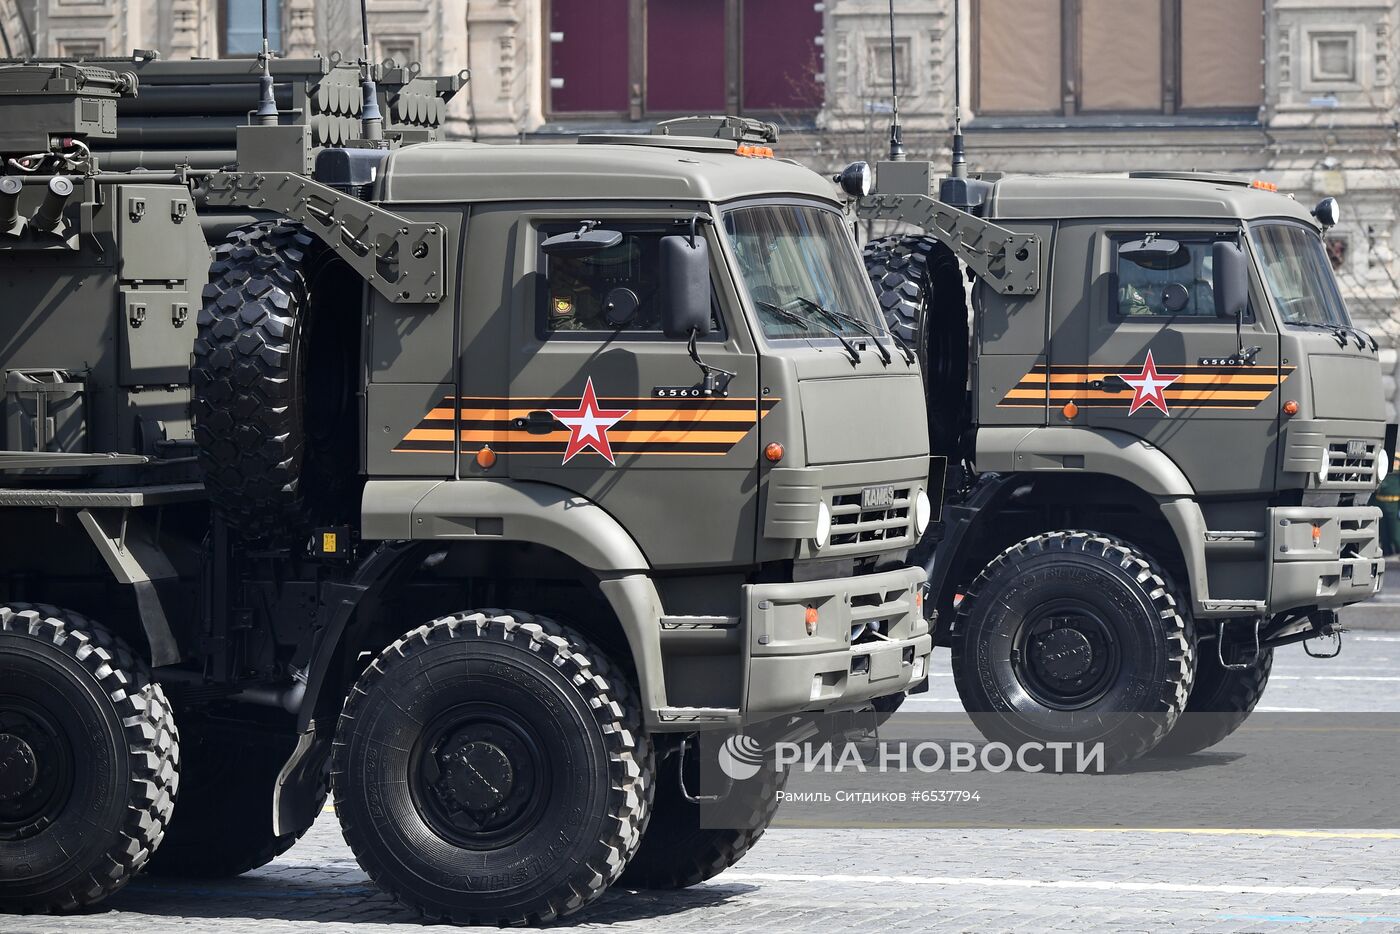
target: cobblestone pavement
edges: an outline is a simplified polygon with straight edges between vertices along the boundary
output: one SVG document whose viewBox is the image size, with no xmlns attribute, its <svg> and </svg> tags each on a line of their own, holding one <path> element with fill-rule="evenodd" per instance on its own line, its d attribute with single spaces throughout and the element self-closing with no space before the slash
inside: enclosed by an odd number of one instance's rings
<svg viewBox="0 0 1400 934">
<path fill-rule="evenodd" d="M 566 924 L 573 927 L 655 931 L 956 931 L 1041 931 L 1074 929 L 1256 931 L 1350 928 L 1400 930 L 1400 831 L 1210 831 L 819 830 L 776 827 L 742 863 L 710 883 L 676 894 L 613 892 Z M 447 929 L 424 926 L 373 887 L 343 843 L 333 814 L 327 812 L 302 842 L 280 860 L 239 879 L 210 883 L 179 883 L 141 877 L 94 914 L 64 918 L 0 917 L 0 932 L 218 932 L 222 934 L 275 934 L 282 931 L 371 933 Z M 1356 619 L 1341 657 L 1328 661 L 1308 660 L 1297 645 L 1280 651 L 1263 708 L 1336 711 L 1400 711 L 1400 607 L 1375 607 Z M 918 702 L 922 709 L 957 709 L 951 679 L 943 677 Z"/>
</svg>

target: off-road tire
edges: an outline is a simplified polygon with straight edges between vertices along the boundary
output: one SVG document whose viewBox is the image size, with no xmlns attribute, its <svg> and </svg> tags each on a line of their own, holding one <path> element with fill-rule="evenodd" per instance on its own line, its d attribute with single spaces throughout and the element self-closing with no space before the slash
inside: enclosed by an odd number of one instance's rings
<svg viewBox="0 0 1400 934">
<path fill-rule="evenodd" d="M 681 757 L 677 751 L 659 761 L 651 816 L 634 859 L 629 862 L 618 883 L 636 889 L 670 890 L 688 888 L 715 877 L 739 861 L 765 833 L 779 808 L 778 792 L 785 783 L 786 774 L 765 767 L 751 780 L 735 783 L 722 806 L 729 827 L 701 827 L 701 804 L 687 800 L 679 788 Z M 697 774 L 691 774 L 686 785 L 693 790 L 700 788 Z M 691 767 L 696 760 L 693 754 L 685 763 Z"/>
<path fill-rule="evenodd" d="M 1195 638 L 1189 612 L 1176 601 L 1166 572 L 1136 548 L 1118 539 L 1091 531 L 1056 531 L 1030 537 L 1008 548 L 990 562 L 964 595 L 951 635 L 952 667 L 961 701 L 986 739 L 1015 746 L 1029 741 L 1103 743 L 1107 768 L 1117 767 L 1150 751 L 1170 730 L 1187 704 L 1195 670 Z M 1077 613 L 1098 618 L 1106 628 L 1105 640 L 1121 658 L 1118 664 L 1105 667 L 1105 688 L 1099 697 L 1086 696 L 1077 709 L 1059 709 L 1047 703 L 1028 682 L 1030 646 L 1015 650 L 1019 633 L 1059 606 L 1067 617 Z"/>
<path fill-rule="evenodd" d="M 1203 643 L 1198 655 L 1195 680 L 1183 715 L 1168 734 L 1150 753 L 1154 756 L 1184 756 L 1212 747 L 1230 735 L 1246 721 L 1263 695 L 1272 667 L 1273 649 L 1263 648 L 1247 668 L 1231 669 L 1222 665 L 1214 642 Z M 1252 652 L 1252 645 L 1244 651 Z"/>
<path fill-rule="evenodd" d="M 310 827 L 311 823 L 279 836 L 273 830 L 273 801 L 276 779 L 295 745 L 293 736 L 283 741 L 259 740 L 254 732 L 244 729 L 221 729 L 207 719 L 182 713 L 182 791 L 161 847 L 146 866 L 149 874 L 179 878 L 225 878 L 237 876 L 265 865 L 292 847 Z M 312 815 L 320 813 L 329 791 L 328 781 L 319 788 Z"/>
<path fill-rule="evenodd" d="M 296 223 L 269 221 L 234 230 L 213 252 L 209 283 L 204 287 L 192 364 L 194 431 L 201 472 L 215 506 L 232 527 L 251 540 L 283 539 L 300 533 L 316 520 L 325 520 L 351 479 L 355 436 L 353 368 L 359 364 L 341 344 L 350 327 L 358 328 L 358 317 L 337 306 L 318 323 L 311 314 L 312 286 L 327 269 L 340 268 L 335 256 Z M 312 339 L 313 327 L 343 340 Z M 334 277 L 326 278 L 326 290 L 345 287 Z"/>
<path fill-rule="evenodd" d="M 50 749 L 58 752 L 40 762 L 35 792 L 48 782 L 61 783 L 68 792 L 42 815 L 30 810 L 25 826 L 16 816 L 8 825 L 0 812 L 0 911 L 58 913 L 93 906 L 122 887 L 141 870 L 160 843 L 172 814 L 179 782 L 179 738 L 170 705 L 143 661 L 121 640 L 99 624 L 74 612 L 43 604 L 11 603 L 0 608 L 0 733 L 30 729 L 19 721 L 38 710 L 54 729 L 47 735 L 60 737 Z"/>
<path fill-rule="evenodd" d="M 918 352 L 926 384 L 931 448 L 935 454 L 950 456 L 957 453 L 959 436 L 966 422 L 970 334 L 967 301 L 962 271 L 954 252 L 930 236 L 889 236 L 868 242 L 864 249 L 864 261 L 888 327 Z"/>
<path fill-rule="evenodd" d="M 338 723 L 332 756 L 332 786 L 343 833 L 363 869 L 387 893 L 432 920 L 463 924 L 542 924 L 575 912 L 597 898 L 616 880 L 639 845 L 649 815 L 654 785 L 652 746 L 629 680 L 584 636 L 551 620 L 514 611 L 486 610 L 441 618 L 413 630 L 389 645 L 369 664 L 351 690 Z M 550 776 L 539 797 L 544 813 L 518 837 L 501 848 L 469 849 L 434 827 L 410 779 L 419 743 L 428 739 L 432 723 L 461 709 L 489 708 L 493 705 L 534 729 L 548 728 Z M 550 819 L 573 810 L 568 822 Z"/>
</svg>

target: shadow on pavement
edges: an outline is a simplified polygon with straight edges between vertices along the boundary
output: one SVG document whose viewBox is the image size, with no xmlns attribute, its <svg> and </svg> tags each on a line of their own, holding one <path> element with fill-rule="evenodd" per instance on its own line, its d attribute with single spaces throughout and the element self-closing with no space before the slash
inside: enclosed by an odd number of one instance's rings
<svg viewBox="0 0 1400 934">
<path fill-rule="evenodd" d="M 234 919 L 294 921 L 310 921 L 333 924 L 381 924 L 392 923 L 429 924 L 414 911 L 397 904 L 358 871 L 323 871 L 312 868 L 289 870 L 274 863 L 265 869 L 229 880 L 201 881 L 172 880 L 142 876 L 104 904 L 102 913 L 118 912 L 149 916 L 185 918 L 197 929 L 198 920 Z M 674 914 L 722 905 L 730 899 L 754 891 L 754 885 L 728 884 L 715 884 L 678 891 L 655 892 L 613 889 L 585 910 L 555 923 L 553 927 L 661 919 Z"/>
</svg>

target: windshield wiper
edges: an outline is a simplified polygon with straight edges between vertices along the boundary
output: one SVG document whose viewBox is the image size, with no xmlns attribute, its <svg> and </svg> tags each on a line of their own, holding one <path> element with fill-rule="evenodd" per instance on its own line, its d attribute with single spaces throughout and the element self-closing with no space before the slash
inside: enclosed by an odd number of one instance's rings
<svg viewBox="0 0 1400 934">
<path fill-rule="evenodd" d="M 795 300 L 833 320 L 851 325 L 870 337 L 880 355 L 884 365 L 889 366 L 893 361 L 892 357 L 879 341 L 879 335 L 865 323 L 846 313 L 827 308 L 812 300 L 798 295 Z M 906 351 L 905 358 L 907 363 L 912 363 Z"/>
<path fill-rule="evenodd" d="M 801 316 L 782 306 L 762 300 L 755 300 L 756 305 L 773 313 L 782 319 L 798 325 L 805 330 L 809 329 L 809 324 L 814 324 L 838 339 L 855 364 L 859 364 L 860 360 L 859 351 L 840 331 L 821 321 L 814 318 Z"/>
</svg>

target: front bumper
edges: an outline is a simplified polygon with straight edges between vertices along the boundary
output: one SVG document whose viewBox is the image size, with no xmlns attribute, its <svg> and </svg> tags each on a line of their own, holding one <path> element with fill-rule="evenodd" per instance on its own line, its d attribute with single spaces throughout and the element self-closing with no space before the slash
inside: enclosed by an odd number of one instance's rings
<svg viewBox="0 0 1400 934">
<path fill-rule="evenodd" d="M 1325 508 L 1297 507 L 1277 507 L 1270 510 L 1270 555 L 1269 612 L 1278 613 L 1303 607 L 1336 608 L 1369 599 L 1380 590 L 1385 566 L 1379 539 L 1381 511 L 1373 506 Z"/>
<path fill-rule="evenodd" d="M 745 718 L 751 720 L 804 711 L 824 711 L 857 707 L 872 699 L 906 690 L 927 676 L 932 642 L 929 625 L 923 614 L 921 592 L 927 581 L 920 567 L 904 567 L 892 571 L 839 579 L 744 586 L 749 662 L 744 707 Z M 863 624 L 866 630 L 852 643 L 852 629 Z M 815 611 L 816 621 L 808 633 L 808 610 Z"/>
</svg>

